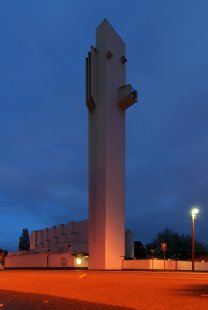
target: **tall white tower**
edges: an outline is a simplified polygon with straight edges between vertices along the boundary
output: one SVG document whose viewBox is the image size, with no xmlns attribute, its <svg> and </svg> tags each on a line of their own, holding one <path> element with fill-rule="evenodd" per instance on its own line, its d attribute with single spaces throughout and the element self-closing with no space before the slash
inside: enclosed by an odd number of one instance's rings
<svg viewBox="0 0 208 310">
<path fill-rule="evenodd" d="M 88 108 L 89 122 L 89 269 L 121 269 L 125 248 L 125 110 L 137 100 L 137 92 L 133 90 L 130 84 L 125 85 L 125 65 L 126 61 L 125 52 L 125 44 L 106 19 L 99 26 L 96 31 L 96 48 L 92 47 L 86 59 L 86 103 Z"/>
</svg>

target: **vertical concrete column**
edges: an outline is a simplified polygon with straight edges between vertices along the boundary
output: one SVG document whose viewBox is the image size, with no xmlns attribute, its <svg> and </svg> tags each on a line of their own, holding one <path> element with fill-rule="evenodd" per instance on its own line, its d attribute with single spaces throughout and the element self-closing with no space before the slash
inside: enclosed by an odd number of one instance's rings
<svg viewBox="0 0 208 310">
<path fill-rule="evenodd" d="M 37 231 L 32 231 L 30 235 L 30 250 L 36 249 L 37 247 Z"/>
<path fill-rule="evenodd" d="M 96 34 L 96 48 L 92 47 L 87 59 L 87 87 L 86 98 L 89 115 L 89 269 L 121 269 L 125 248 L 125 141 L 125 101 L 123 106 L 118 102 L 128 95 L 130 88 L 126 91 L 125 84 L 125 44 L 119 36 L 114 30 L 107 20 L 104 20 L 97 29 Z M 119 91 L 120 87 L 122 90 L 121 94 Z M 129 101 L 133 102 L 135 98 Z"/>
</svg>

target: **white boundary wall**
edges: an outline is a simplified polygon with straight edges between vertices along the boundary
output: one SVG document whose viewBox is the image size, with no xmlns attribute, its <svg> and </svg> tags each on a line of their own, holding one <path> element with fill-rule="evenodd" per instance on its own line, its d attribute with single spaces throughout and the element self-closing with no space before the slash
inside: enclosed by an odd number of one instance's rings
<svg viewBox="0 0 208 310">
<path fill-rule="evenodd" d="M 144 260 L 124 260 L 123 263 L 123 269 L 126 270 L 136 270 L 134 269 L 143 270 L 167 270 L 178 271 L 176 270 L 191 271 L 192 269 L 192 262 L 190 261 L 183 261 L 167 260 L 163 261 L 165 260 L 151 259 L 148 259 Z M 195 271 L 208 271 L 208 262 L 195 262 Z"/>
<path fill-rule="evenodd" d="M 83 257 L 81 259 L 81 263 L 82 264 L 78 265 L 75 257 L 74 257 L 68 253 L 50 254 L 44 253 L 40 254 L 25 255 L 13 256 L 9 256 L 5 257 L 5 268 L 65 268 L 82 267 L 88 268 L 88 260 Z M 144 260 L 123 260 L 123 270 L 164 270 L 177 271 L 192 271 L 192 261 L 184 261 L 166 260 L 164 265 L 164 260 L 150 259 Z M 195 262 L 195 271 L 208 271 L 208 262 Z"/>
<path fill-rule="evenodd" d="M 41 254 L 24 255 L 12 256 L 7 256 L 5 259 L 5 268 L 63 268 L 67 267 L 70 268 L 77 267 L 87 267 L 87 261 L 82 258 L 81 259 L 81 265 L 77 265 L 75 257 L 67 253 L 51 254 L 43 253 Z"/>
</svg>

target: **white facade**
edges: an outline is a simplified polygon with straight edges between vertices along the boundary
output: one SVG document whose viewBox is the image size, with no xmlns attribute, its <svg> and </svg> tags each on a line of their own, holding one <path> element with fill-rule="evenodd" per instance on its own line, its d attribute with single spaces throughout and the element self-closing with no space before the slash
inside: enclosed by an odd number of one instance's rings
<svg viewBox="0 0 208 310">
<path fill-rule="evenodd" d="M 76 268 L 88 268 L 88 255 L 89 251 L 88 246 L 88 220 L 83 220 L 78 222 L 71 221 L 66 224 L 62 224 L 31 232 L 30 237 L 30 250 L 26 251 L 10 252 L 5 259 L 5 267 L 8 268 Z M 128 230 L 126 232 L 126 251 L 125 255 L 129 258 L 133 252 L 133 233 Z"/>
<path fill-rule="evenodd" d="M 60 224 L 60 225 L 35 231 L 32 231 L 30 235 L 30 253 L 42 253 L 46 252 L 55 253 L 63 253 L 67 252 L 74 253 L 88 253 L 88 220 L 84 220 L 77 222 L 71 221 L 66 224 Z"/>
</svg>

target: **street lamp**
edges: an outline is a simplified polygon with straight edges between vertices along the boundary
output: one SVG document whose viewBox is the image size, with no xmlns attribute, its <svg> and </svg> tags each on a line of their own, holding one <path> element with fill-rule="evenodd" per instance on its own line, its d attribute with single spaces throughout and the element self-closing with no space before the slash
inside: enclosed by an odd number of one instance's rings
<svg viewBox="0 0 208 310">
<path fill-rule="evenodd" d="M 197 208 L 193 208 L 191 213 L 192 215 L 192 271 L 194 271 L 194 267 L 195 253 L 194 246 L 195 244 L 194 231 L 195 233 L 194 229 L 195 219 L 197 218 L 196 215 L 197 215 L 199 211 Z"/>
</svg>

